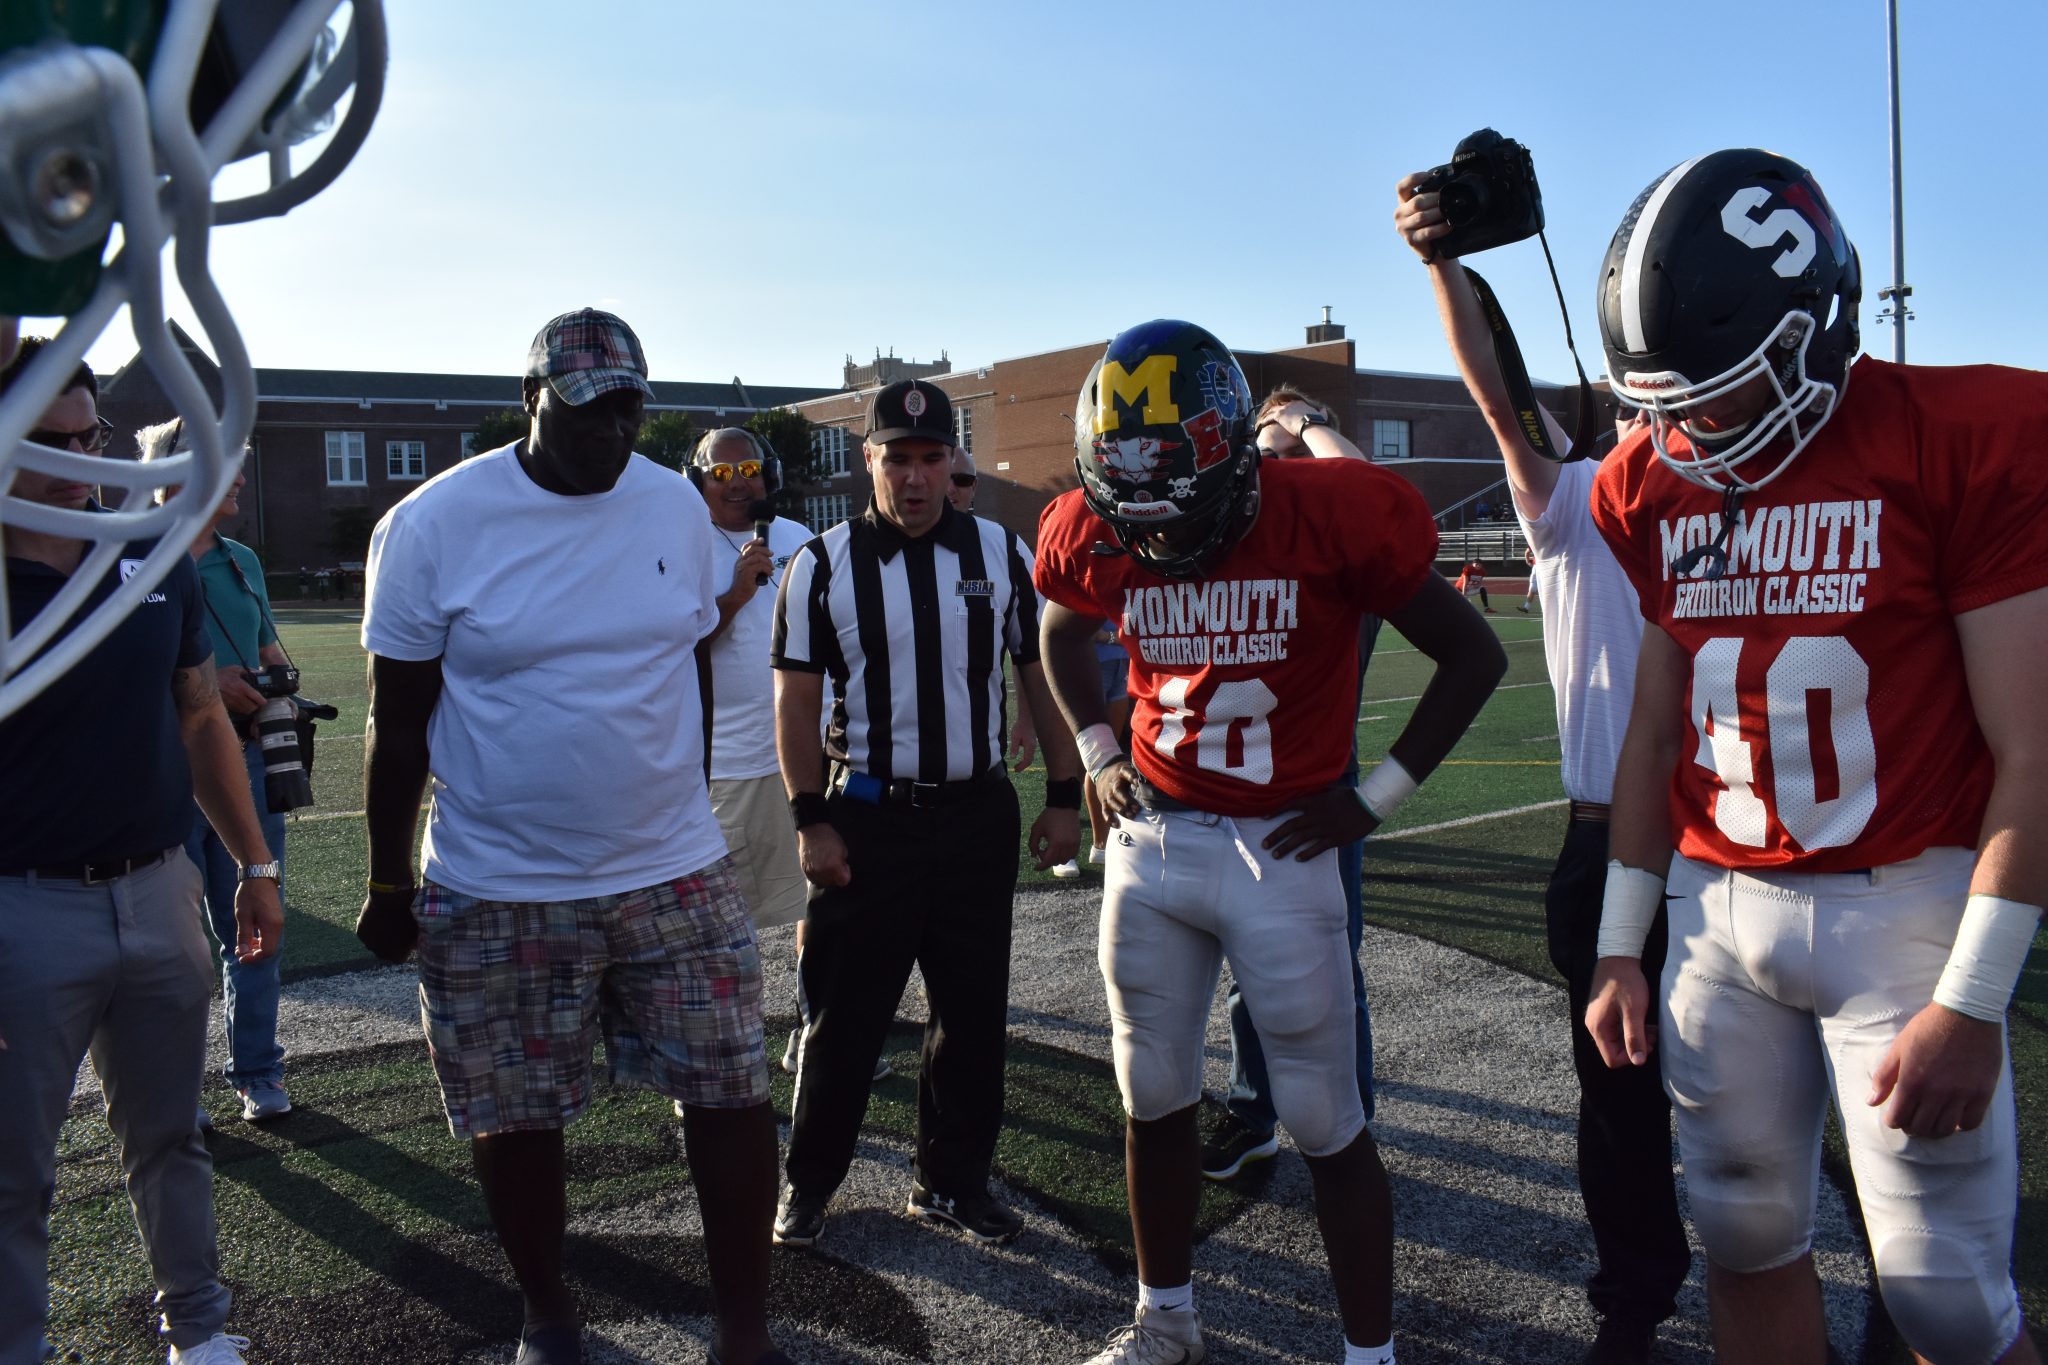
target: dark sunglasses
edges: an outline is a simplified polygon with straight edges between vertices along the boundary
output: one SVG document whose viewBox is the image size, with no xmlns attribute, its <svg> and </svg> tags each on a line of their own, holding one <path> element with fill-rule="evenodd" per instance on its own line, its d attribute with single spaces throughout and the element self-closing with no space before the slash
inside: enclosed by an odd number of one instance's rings
<svg viewBox="0 0 2048 1365">
<path fill-rule="evenodd" d="M 743 460 L 737 464 L 718 463 L 708 466 L 705 471 L 713 479 L 722 483 L 731 481 L 736 471 L 740 478 L 751 479 L 758 478 L 762 470 L 762 463 L 757 460 Z"/>
<path fill-rule="evenodd" d="M 75 441 L 84 453 L 96 453 L 105 449 L 111 442 L 115 429 L 109 420 L 102 417 L 96 419 L 96 426 L 76 431 L 64 431 L 52 429 L 35 429 L 26 433 L 25 439 L 30 442 L 63 450 Z"/>
<path fill-rule="evenodd" d="M 977 474 L 955 472 L 951 476 L 951 482 L 955 487 L 966 488 L 975 486 L 977 479 Z"/>
</svg>

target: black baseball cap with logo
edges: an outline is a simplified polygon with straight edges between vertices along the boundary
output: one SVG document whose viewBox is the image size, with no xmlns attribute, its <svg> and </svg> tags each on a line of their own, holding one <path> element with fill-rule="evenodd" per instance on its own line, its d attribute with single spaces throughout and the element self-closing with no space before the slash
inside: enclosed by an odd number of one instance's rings
<svg viewBox="0 0 2048 1365">
<path fill-rule="evenodd" d="M 954 423 L 952 405 L 945 391 L 927 381 L 913 379 L 897 381 L 879 390 L 870 403 L 865 440 L 877 445 L 912 437 L 935 439 L 950 447 L 955 444 Z"/>
</svg>

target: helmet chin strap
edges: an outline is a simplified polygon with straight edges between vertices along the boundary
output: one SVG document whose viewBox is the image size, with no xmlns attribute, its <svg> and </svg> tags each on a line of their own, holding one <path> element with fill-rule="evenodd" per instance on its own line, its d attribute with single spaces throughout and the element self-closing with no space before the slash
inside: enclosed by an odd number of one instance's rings
<svg viewBox="0 0 2048 1365">
<path fill-rule="evenodd" d="M 1714 580 L 1723 577 L 1729 565 L 1733 531 L 1746 488 L 1732 484 L 1724 488 L 1721 512 L 1721 526 L 1714 539 L 1679 556 L 1672 564 L 1673 572 L 1682 578 L 1694 576 L 1696 569 L 1700 578 Z"/>
</svg>

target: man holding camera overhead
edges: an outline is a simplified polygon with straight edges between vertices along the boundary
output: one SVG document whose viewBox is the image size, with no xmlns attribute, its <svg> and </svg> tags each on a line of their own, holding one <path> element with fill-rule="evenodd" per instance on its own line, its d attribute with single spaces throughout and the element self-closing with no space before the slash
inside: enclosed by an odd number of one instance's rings
<svg viewBox="0 0 2048 1365">
<path fill-rule="evenodd" d="M 37 1359 L 47 1304 L 47 1216 L 54 1187 L 57 1143 L 80 1062 L 89 1052 L 102 1087 L 140 1233 L 151 1263 L 169 1358 L 222 1364 L 243 1359 L 223 1331 L 231 1300 L 218 1274 L 209 1154 L 193 1120 L 203 1076 L 212 957 L 197 915 L 201 876 L 179 849 L 192 823 L 194 797 L 241 866 L 235 897 L 238 955 L 250 964 L 275 956 L 282 927 L 277 864 L 269 858 L 237 741 L 216 685 L 198 572 L 181 558 L 165 580 L 74 668 L 0 724 L 0 771 L 8 776 L 0 817 L 0 1360 Z M 5 573 L 11 628 L 20 632 L 65 589 L 87 555 L 84 541 L 8 526 Z M 83 364 L 27 439 L 61 449 L 100 454 L 112 428 L 96 416 L 96 378 Z M 96 510 L 90 486 L 23 469 L 7 491 L 15 498 L 53 508 Z M 87 609 L 108 597 L 146 558 L 155 542 L 134 542 L 88 598 Z M 12 386 L 43 343 L 32 337 L 0 378 L 0 393 Z"/>
<path fill-rule="evenodd" d="M 221 697 L 238 733 L 245 737 L 243 748 L 253 803 L 272 862 L 278 866 L 280 898 L 285 851 L 285 809 L 272 803 L 266 792 L 266 750 L 254 726 L 273 689 L 268 681 L 272 666 L 290 669 L 272 620 L 260 561 L 249 547 L 220 535 L 219 527 L 240 514 L 239 494 L 246 480 L 239 471 L 204 532 L 193 541 L 189 551 L 198 569 Z M 276 1038 L 281 962 L 276 955 L 247 965 L 236 956 L 233 905 L 238 865 L 203 813 L 197 813 L 184 849 L 203 876 L 207 916 L 222 956 L 222 1006 L 229 1047 L 224 1076 L 240 1097 L 244 1121 L 262 1121 L 289 1113 L 291 1105 L 283 1083 L 283 1050 Z M 140 429 L 136 437 L 140 461 L 155 462 L 186 448 L 180 419 Z M 202 1127 L 210 1122 L 202 1105 L 198 1116 Z"/>
<path fill-rule="evenodd" d="M 1397 185 L 1396 231 L 1425 262 L 1452 355 L 1502 454 L 1516 515 L 1533 550 L 1532 585 L 1542 582 L 1546 665 L 1554 688 L 1569 822 L 1544 899 L 1549 956 L 1566 983 L 1570 1003 L 1572 1056 L 1580 1090 L 1576 1171 L 1599 1262 L 1585 1288 L 1601 1322 L 1588 1365 L 1647 1360 L 1658 1324 L 1671 1315 L 1691 1264 L 1670 1157 L 1670 1106 L 1655 1067 L 1609 1070 L 1582 1021 L 1591 992 L 1608 851 L 1609 809 L 1622 736 L 1627 724 L 1642 621 L 1626 576 L 1592 521 L 1591 494 L 1598 461 L 1547 459 L 1530 445 L 1494 347 L 1494 334 L 1471 279 L 1455 254 L 1482 220 L 1456 219 L 1465 236 L 1456 238 L 1434 172 L 1410 174 Z M 1659 971 L 1665 955 L 1666 927 L 1660 912 L 1644 952 L 1647 971 Z M 1560 454 L 1571 446 L 1547 411 L 1531 408 Z"/>
</svg>

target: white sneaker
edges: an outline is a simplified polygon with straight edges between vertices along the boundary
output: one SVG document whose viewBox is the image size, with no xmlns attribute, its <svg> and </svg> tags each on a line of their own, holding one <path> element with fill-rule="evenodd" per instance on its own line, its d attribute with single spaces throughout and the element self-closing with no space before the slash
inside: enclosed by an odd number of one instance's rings
<svg viewBox="0 0 2048 1365">
<path fill-rule="evenodd" d="M 250 1345 L 249 1338 L 217 1332 L 206 1342 L 187 1348 L 171 1347 L 167 1356 L 168 1365 L 247 1365 L 243 1353 Z"/>
<path fill-rule="evenodd" d="M 1200 1336 L 1198 1316 L 1192 1312 L 1148 1313 L 1141 1310 L 1134 1323 L 1122 1329 L 1110 1338 L 1104 1351 L 1090 1358 L 1084 1365 L 1199 1365 L 1206 1353 Z"/>
<path fill-rule="evenodd" d="M 791 1031 L 781 1062 L 781 1068 L 786 1074 L 794 1075 L 798 1073 L 803 1029 L 800 1027 Z"/>
<path fill-rule="evenodd" d="M 1106 864 L 1106 848 L 1102 845 L 1092 845 L 1088 857 L 1088 862 L 1092 865 L 1100 866 Z"/>
<path fill-rule="evenodd" d="M 1061 879 L 1074 879 L 1082 875 L 1077 859 L 1070 859 L 1049 869 L 1054 877 Z"/>
</svg>

